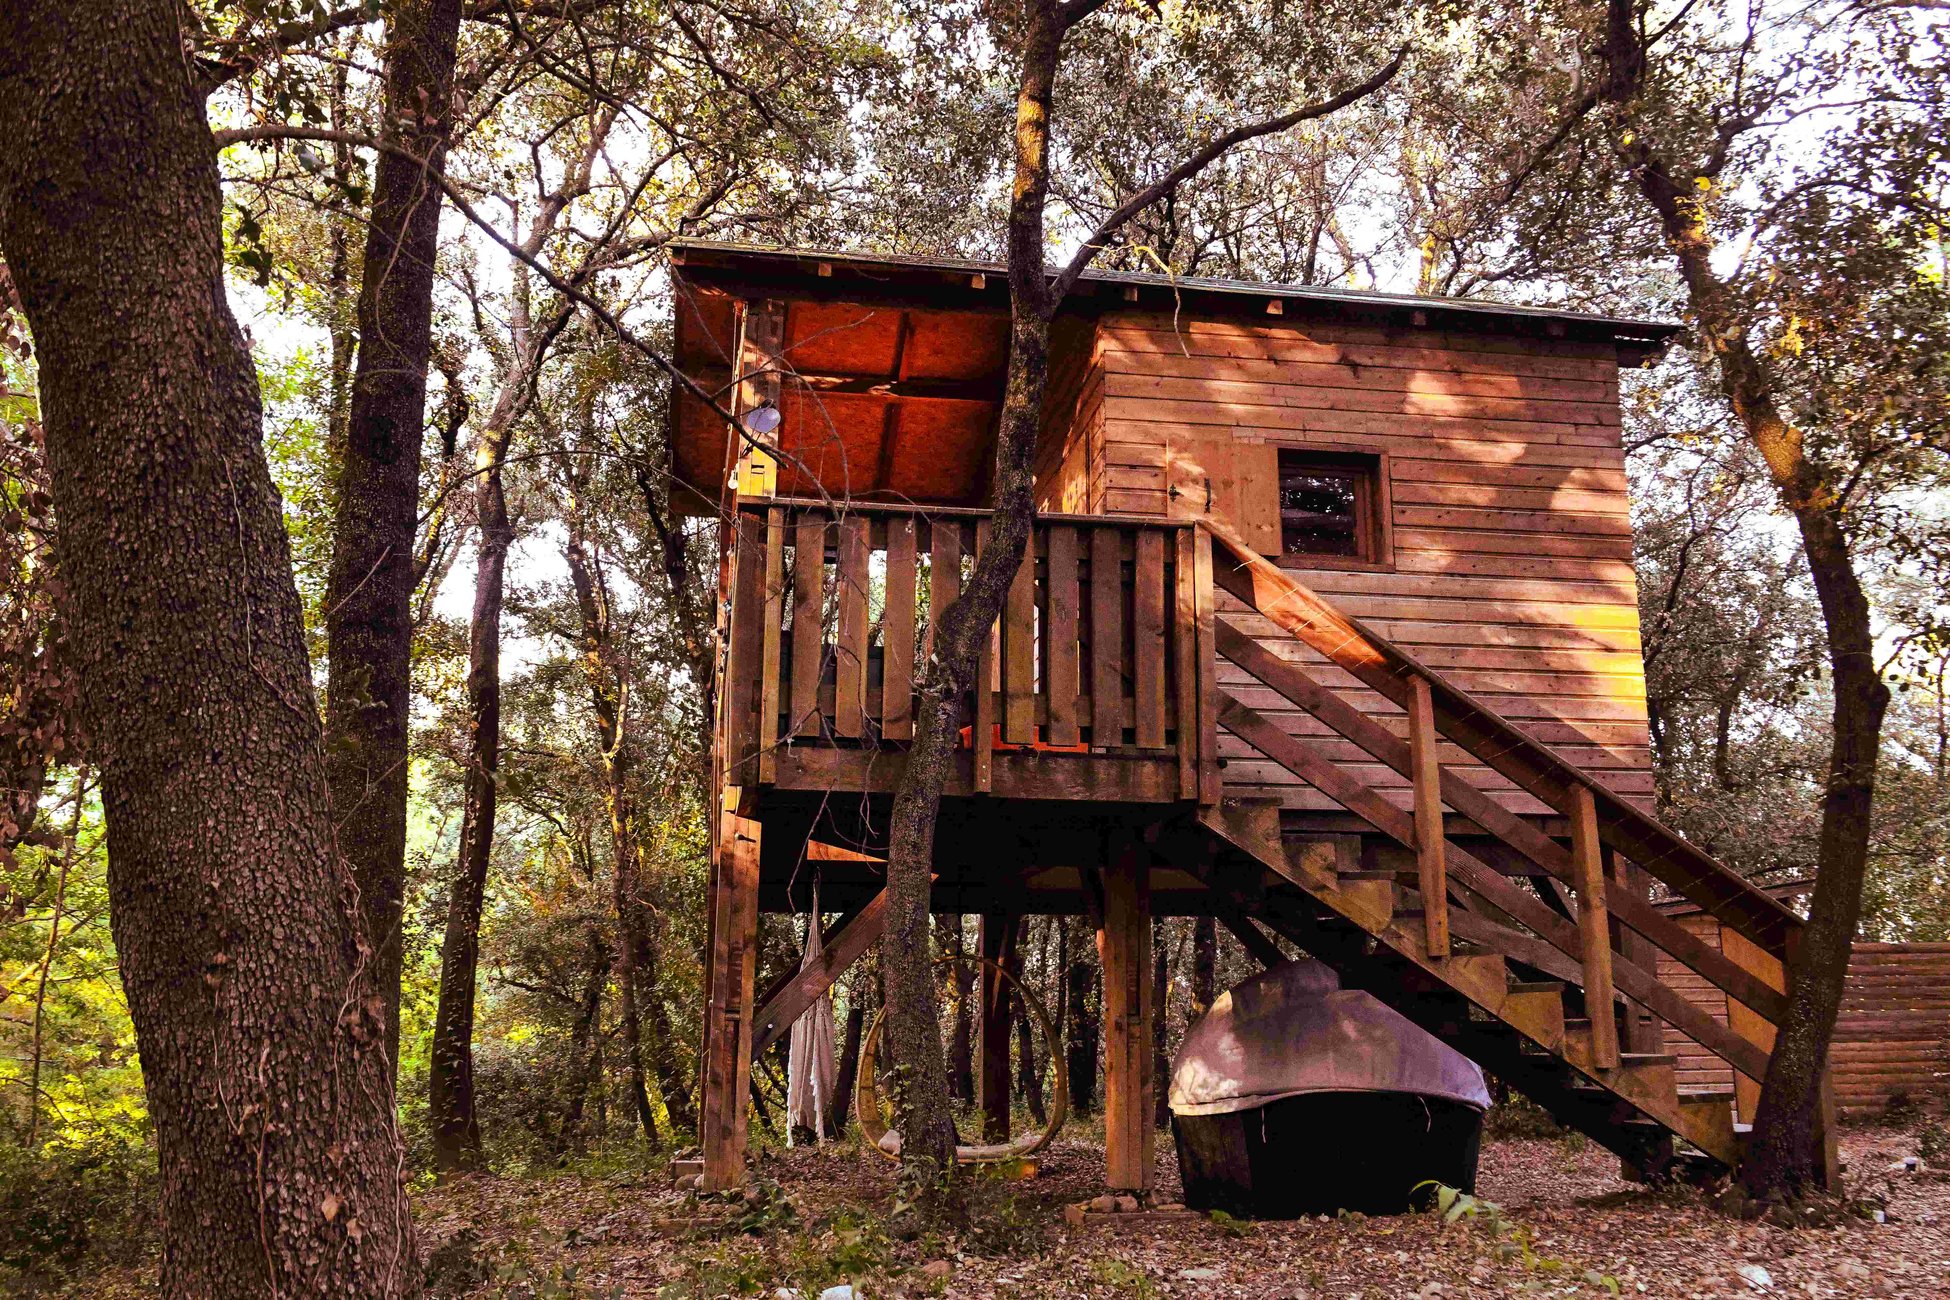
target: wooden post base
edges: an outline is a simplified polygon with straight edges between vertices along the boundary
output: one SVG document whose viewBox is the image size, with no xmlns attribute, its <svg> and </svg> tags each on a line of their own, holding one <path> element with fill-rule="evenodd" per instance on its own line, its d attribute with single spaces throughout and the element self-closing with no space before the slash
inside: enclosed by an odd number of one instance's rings
<svg viewBox="0 0 1950 1300">
<path fill-rule="evenodd" d="M 743 1185 L 750 1083 L 753 997 L 756 959 L 760 824 L 726 812 L 722 818 L 708 902 L 710 925 L 703 1048 L 700 1138 L 703 1151 L 702 1189 L 712 1191 L 728 1190 Z"/>
<path fill-rule="evenodd" d="M 1143 1193 L 1149 1190 L 1153 1179 L 1155 1090 L 1158 1084 L 1153 1074 L 1153 998 L 1150 975 L 1152 934 L 1148 850 L 1135 836 L 1122 836 L 1113 842 L 1110 866 L 1104 871 L 1104 910 L 1098 939 L 1104 978 L 1106 1182 L 1113 1191 Z"/>
</svg>

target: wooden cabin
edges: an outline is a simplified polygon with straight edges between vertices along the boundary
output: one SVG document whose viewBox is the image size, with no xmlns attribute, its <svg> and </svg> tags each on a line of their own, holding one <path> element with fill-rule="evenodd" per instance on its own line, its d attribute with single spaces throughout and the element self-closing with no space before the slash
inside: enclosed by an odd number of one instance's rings
<svg viewBox="0 0 1950 1300">
<path fill-rule="evenodd" d="M 1682 1089 L 1661 1040 L 1667 1024 L 1755 1079 L 1783 1005 L 1781 962 L 1799 919 L 1654 820 L 1618 373 L 1656 357 L 1675 326 L 1539 309 L 1331 289 L 1091 272 L 1057 318 L 1036 465 L 1039 521 L 972 690 L 937 838 L 937 910 L 983 915 L 985 947 L 999 951 L 1023 914 L 1085 914 L 1097 921 L 1105 969 L 1108 1184 L 1147 1189 L 1153 1140 L 1148 951 L 1152 915 L 1213 914 L 1265 961 L 1283 937 L 1445 1038 L 1649 1175 L 1734 1163 L 1744 1120 L 1728 1090 Z M 879 934 L 883 828 L 913 730 L 913 684 L 933 613 L 953 599 L 981 546 L 1007 352 L 1006 276 L 993 264 L 679 242 L 674 247 L 676 391 L 672 471 L 689 508 L 724 520 L 716 770 L 724 802 L 714 870 L 705 1057 L 705 1175 L 716 1186 L 740 1177 L 749 1062 Z M 755 987 L 756 911 L 808 909 L 816 877 L 822 910 L 841 913 L 819 970 Z M 1746 939 L 1744 962 L 1702 943 L 1651 906 L 1653 889 L 1688 900 Z M 1667 959 L 1755 1011 L 1730 1030 L 1663 985 Z"/>
</svg>

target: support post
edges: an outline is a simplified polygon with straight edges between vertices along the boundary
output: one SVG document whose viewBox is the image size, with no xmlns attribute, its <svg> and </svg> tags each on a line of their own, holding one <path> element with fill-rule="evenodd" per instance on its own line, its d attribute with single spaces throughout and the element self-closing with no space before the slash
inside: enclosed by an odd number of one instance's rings
<svg viewBox="0 0 1950 1300">
<path fill-rule="evenodd" d="M 1427 680 L 1418 675 L 1411 678 L 1408 717 L 1414 796 L 1414 826 L 1419 883 L 1423 909 L 1427 955 L 1446 959 L 1451 950 L 1448 919 L 1445 844 L 1436 731 L 1431 693 Z"/>
<path fill-rule="evenodd" d="M 1151 921 L 1148 853 L 1137 837 L 1125 834 L 1113 841 L 1110 864 L 1104 873 L 1104 916 L 1098 939 L 1104 975 L 1106 1180 L 1111 1189 L 1142 1194 L 1150 1189 L 1154 1160 L 1154 1080 L 1152 1058 Z"/>
<path fill-rule="evenodd" d="M 726 1190 L 743 1185 L 752 1041 L 752 1007 L 756 961 L 760 823 L 728 813 L 722 815 L 715 874 L 708 902 L 710 917 L 700 1138 L 703 1149 L 703 1189 Z"/>
<path fill-rule="evenodd" d="M 980 917 L 978 947 L 984 962 L 978 972 L 979 1001 L 978 1032 L 980 1066 L 977 1075 L 978 1106 L 983 1114 L 983 1142 L 998 1143 L 1010 1140 L 1012 1079 L 1010 1063 L 1012 990 L 995 967 L 1012 968 L 1021 919 L 1007 914 L 984 914 Z"/>
<path fill-rule="evenodd" d="M 1568 813 L 1570 819 L 1585 1002 L 1589 1019 L 1593 1061 L 1599 1069 L 1617 1068 L 1620 1058 L 1612 974 L 1611 936 L 1605 893 L 1605 872 L 1594 798 L 1589 787 L 1579 784 L 1571 786 Z"/>
</svg>

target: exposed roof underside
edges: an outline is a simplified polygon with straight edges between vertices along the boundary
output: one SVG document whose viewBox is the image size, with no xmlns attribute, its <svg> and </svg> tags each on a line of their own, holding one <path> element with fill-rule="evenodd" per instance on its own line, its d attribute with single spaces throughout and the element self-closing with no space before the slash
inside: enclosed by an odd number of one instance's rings
<svg viewBox="0 0 1950 1300">
<path fill-rule="evenodd" d="M 789 496 L 829 491 L 940 504 L 977 504 L 986 490 L 987 467 L 1006 369 L 1008 295 L 1004 267 L 983 262 L 782 249 L 683 239 L 672 241 L 677 302 L 675 356 L 684 371 L 730 406 L 739 300 L 783 303 L 782 457 L 778 490 Z M 1431 328 L 1615 347 L 1621 364 L 1636 365 L 1659 351 L 1678 325 L 1481 302 L 1323 288 L 1092 271 L 1069 300 L 1051 346 L 1057 351 L 1078 341 L 1083 321 L 1112 310 L 1163 310 L 1201 317 L 1237 317 L 1266 325 L 1332 320 L 1407 329 Z M 697 400 L 680 396 L 674 411 L 675 473 L 693 492 L 692 506 L 709 509 L 717 501 L 727 465 L 724 422 Z"/>
</svg>

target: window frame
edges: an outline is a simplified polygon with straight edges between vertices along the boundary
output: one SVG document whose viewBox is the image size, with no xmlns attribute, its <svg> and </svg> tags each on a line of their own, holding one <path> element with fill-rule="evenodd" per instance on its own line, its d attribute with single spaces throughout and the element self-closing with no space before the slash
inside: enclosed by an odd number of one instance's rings
<svg viewBox="0 0 1950 1300">
<path fill-rule="evenodd" d="M 1299 457 L 1324 469 L 1355 470 L 1356 540 L 1361 552 L 1354 556 L 1286 551 L 1285 524 L 1281 522 L 1281 549 L 1275 560 L 1282 568 L 1390 571 L 1394 569 L 1392 526 L 1391 468 L 1389 452 L 1352 450 L 1342 446 L 1280 441 L 1277 446 L 1275 500 L 1284 483 L 1288 456 Z"/>
</svg>

